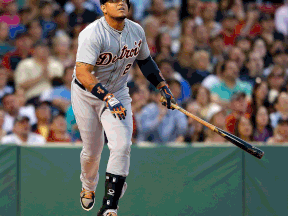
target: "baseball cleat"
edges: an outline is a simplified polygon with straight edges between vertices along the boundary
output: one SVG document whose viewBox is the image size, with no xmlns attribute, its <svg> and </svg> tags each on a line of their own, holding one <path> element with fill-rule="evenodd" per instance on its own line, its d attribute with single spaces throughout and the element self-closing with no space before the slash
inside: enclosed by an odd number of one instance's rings
<svg viewBox="0 0 288 216">
<path fill-rule="evenodd" d="M 110 209 L 106 210 L 103 214 L 103 216 L 117 216 L 117 209 Z"/>
<path fill-rule="evenodd" d="M 100 209 L 100 210 L 97 215 L 100 216 L 117 216 L 117 211 L 119 208 L 119 206 L 117 206 L 117 209 L 109 209 L 105 210 L 101 215 L 101 211 L 104 211 Z M 124 196 L 125 192 L 127 189 L 128 184 L 125 182 L 122 189 L 121 194 L 119 199 L 120 199 Z"/>
<path fill-rule="evenodd" d="M 95 193 L 94 191 L 90 191 L 86 190 L 83 188 L 82 192 L 80 194 L 80 201 L 81 205 L 84 210 L 89 211 L 93 208 L 95 201 Z"/>
</svg>

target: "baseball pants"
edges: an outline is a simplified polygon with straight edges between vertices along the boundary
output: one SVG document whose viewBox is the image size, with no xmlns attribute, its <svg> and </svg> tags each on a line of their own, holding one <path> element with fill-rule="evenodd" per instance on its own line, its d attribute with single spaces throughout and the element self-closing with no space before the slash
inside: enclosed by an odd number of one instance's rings
<svg viewBox="0 0 288 216">
<path fill-rule="evenodd" d="M 115 175 L 128 176 L 130 163 L 131 137 L 132 139 L 133 125 L 131 105 L 131 100 L 128 87 L 121 89 L 113 94 L 123 105 L 127 110 L 127 114 L 125 120 L 119 120 L 119 118 L 114 118 L 110 111 L 106 106 L 106 102 L 104 102 L 94 96 L 89 92 L 79 87 L 73 79 L 71 86 L 72 105 L 77 124 L 82 138 L 83 146 L 80 156 L 81 168 L 81 173 L 80 178 L 82 183 L 82 187 L 86 189 L 86 190 L 95 191 L 99 180 L 99 165 L 104 144 L 104 130 L 107 137 L 110 154 L 106 171 Z"/>
</svg>

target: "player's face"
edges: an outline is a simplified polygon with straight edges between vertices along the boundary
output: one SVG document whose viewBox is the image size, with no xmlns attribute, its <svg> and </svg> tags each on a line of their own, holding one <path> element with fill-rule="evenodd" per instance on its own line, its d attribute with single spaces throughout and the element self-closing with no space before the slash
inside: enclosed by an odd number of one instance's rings
<svg viewBox="0 0 288 216">
<path fill-rule="evenodd" d="M 102 9 L 104 13 L 105 14 L 106 14 L 113 18 L 120 19 L 125 19 L 127 17 L 128 13 L 128 5 L 126 0 L 110 0 L 106 2 L 105 5 L 104 9 Z"/>
</svg>

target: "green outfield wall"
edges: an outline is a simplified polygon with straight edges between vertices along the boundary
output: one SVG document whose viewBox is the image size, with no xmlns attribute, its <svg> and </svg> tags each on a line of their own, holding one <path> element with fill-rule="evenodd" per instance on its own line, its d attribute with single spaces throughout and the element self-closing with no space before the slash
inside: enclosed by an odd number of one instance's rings
<svg viewBox="0 0 288 216">
<path fill-rule="evenodd" d="M 170 147 L 141 148 L 132 146 L 130 175 L 127 177 L 128 189 L 120 202 L 119 216 L 126 216 L 207 216 L 280 216 L 288 215 L 287 159 L 288 147 L 276 147 L 260 146 L 265 152 L 265 156 L 260 160 L 255 158 L 235 147 L 186 147 L 182 148 Z M 103 151 L 100 168 L 100 181 L 96 193 L 96 203 L 93 210 L 86 212 L 80 207 L 79 194 L 81 192 L 79 155 L 82 147 L 53 147 L 0 146 L 0 216 L 44 216 L 49 215 L 76 216 L 96 215 L 104 193 L 104 175 L 109 153 L 107 146 Z"/>
</svg>

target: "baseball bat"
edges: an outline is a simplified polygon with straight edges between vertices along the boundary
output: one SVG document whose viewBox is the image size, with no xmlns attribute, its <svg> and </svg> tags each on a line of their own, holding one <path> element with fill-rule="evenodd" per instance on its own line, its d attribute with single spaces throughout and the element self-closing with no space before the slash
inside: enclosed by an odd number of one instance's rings
<svg viewBox="0 0 288 216">
<path fill-rule="evenodd" d="M 262 150 L 252 145 L 236 136 L 229 133 L 211 124 L 196 116 L 182 108 L 175 104 L 171 103 L 171 106 L 176 109 L 188 116 L 192 118 L 203 125 L 220 135 L 238 147 L 250 154 L 260 159 L 263 157 L 264 153 Z M 162 103 L 167 101 L 166 100 L 163 96 L 162 96 L 160 100 Z"/>
</svg>

